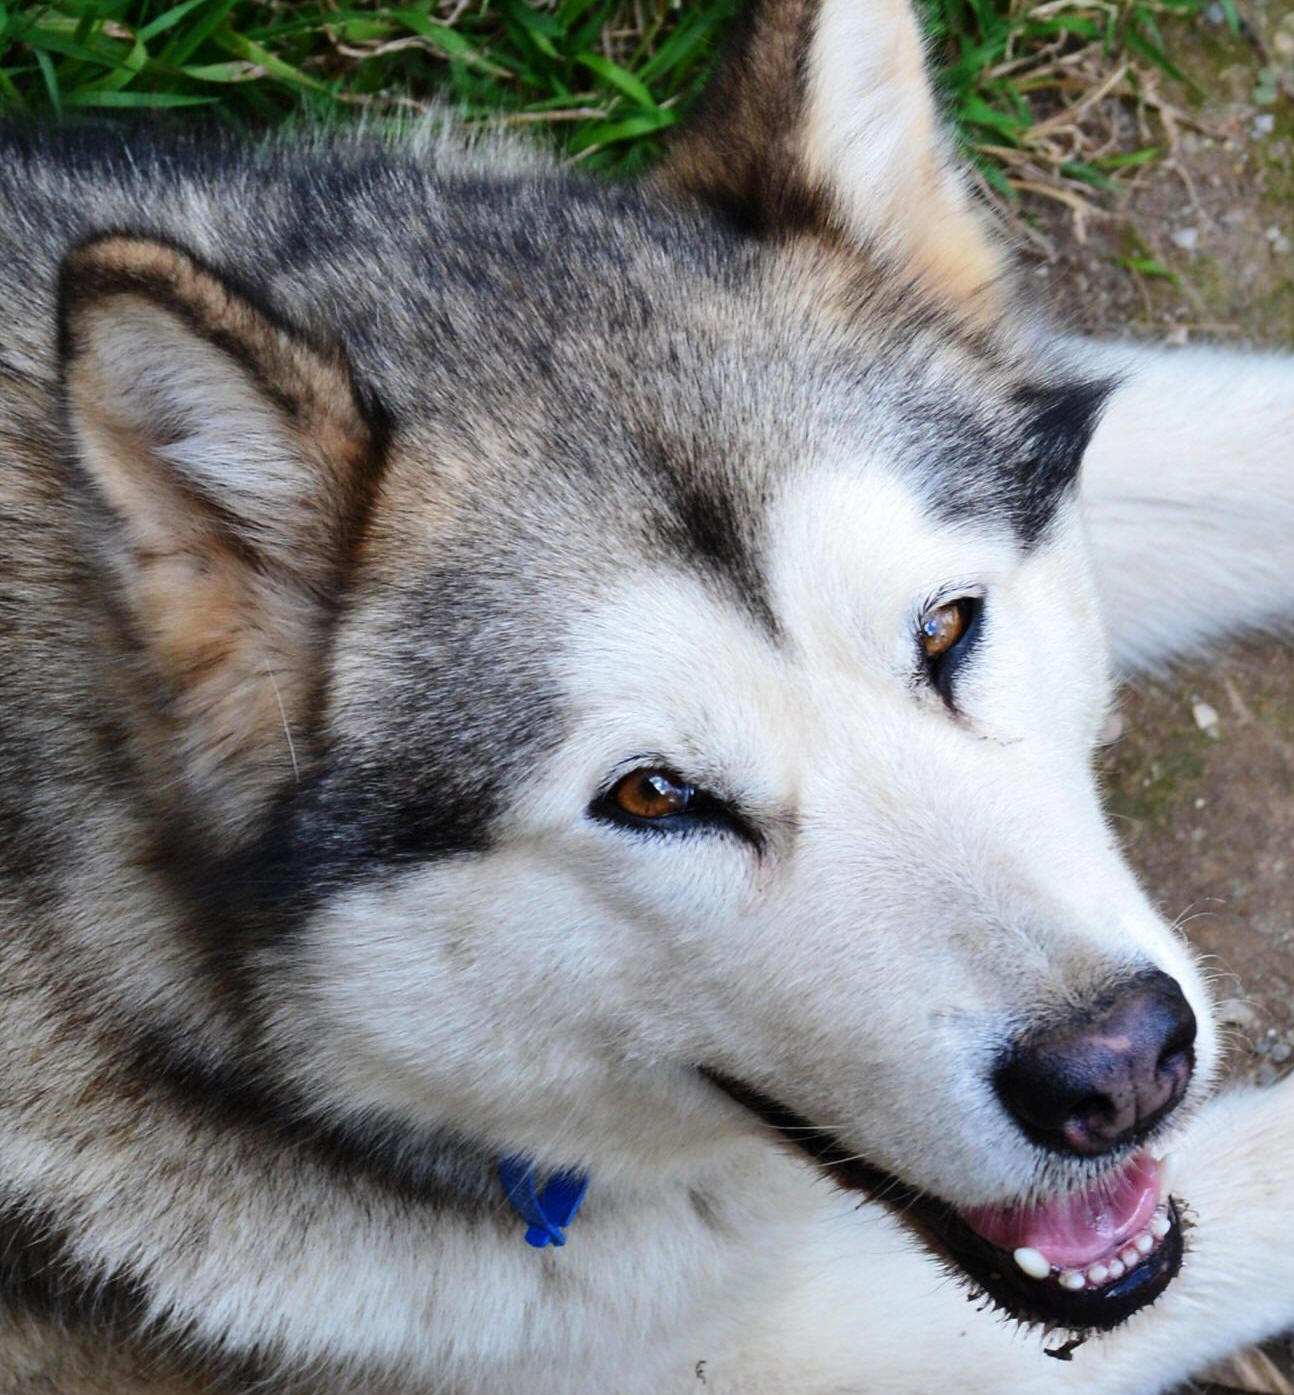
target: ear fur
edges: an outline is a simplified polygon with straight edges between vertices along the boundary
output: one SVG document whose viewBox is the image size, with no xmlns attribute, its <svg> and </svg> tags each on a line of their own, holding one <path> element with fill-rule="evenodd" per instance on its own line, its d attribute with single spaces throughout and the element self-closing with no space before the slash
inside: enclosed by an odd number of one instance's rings
<svg viewBox="0 0 1294 1395">
<path fill-rule="evenodd" d="M 312 345 L 187 253 L 151 239 L 110 236 L 77 247 L 63 263 L 60 285 L 60 344 L 67 418 L 74 456 L 106 510 L 108 524 L 99 540 L 127 626 L 151 675 L 150 712 L 163 728 L 162 750 L 197 809 L 223 811 L 225 837 L 246 826 L 277 784 L 297 765 L 291 734 L 307 712 L 314 668 L 347 554 L 367 509 L 383 442 L 380 416 L 362 403 L 341 351 Z"/>
<path fill-rule="evenodd" d="M 758 231 L 775 234 L 812 233 L 882 257 L 936 299 L 974 318 L 989 318 L 1001 307 L 1003 255 L 974 201 L 937 119 L 919 25 L 908 0 L 751 0 L 734 42 L 720 63 L 691 126 L 678 139 L 662 173 L 667 186 L 711 202 Z"/>
</svg>

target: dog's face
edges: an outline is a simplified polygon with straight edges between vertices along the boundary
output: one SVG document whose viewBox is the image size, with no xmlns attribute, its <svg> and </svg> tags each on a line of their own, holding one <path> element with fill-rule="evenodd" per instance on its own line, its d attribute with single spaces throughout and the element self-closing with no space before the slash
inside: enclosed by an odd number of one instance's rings
<svg viewBox="0 0 1294 1395">
<path fill-rule="evenodd" d="M 415 1119 L 433 1100 L 553 1162 L 572 1156 L 630 1169 L 703 1146 L 734 1121 L 695 1068 L 742 1080 L 819 1123 L 872 1162 L 940 1195 L 980 1204 L 1069 1179 L 1024 1134 L 995 1096 L 994 1072 L 1015 1038 L 1151 967 L 1177 977 L 1203 1019 L 1205 998 L 1184 950 L 1134 884 L 1099 808 L 1090 755 L 1108 700 L 1100 623 L 1075 508 L 1064 503 L 1047 537 L 1026 550 L 1010 530 L 984 522 L 949 528 L 901 476 L 854 460 L 797 469 L 768 501 L 759 604 L 679 556 L 585 555 L 586 576 L 559 581 L 535 554 L 470 533 L 497 569 L 497 610 L 463 576 L 435 568 L 444 540 L 416 537 L 416 513 L 400 510 L 389 554 L 401 558 L 398 583 L 360 576 L 331 681 L 330 774 L 304 804 L 302 842 L 328 847 L 317 875 L 338 882 L 292 947 L 281 993 L 311 1036 L 326 1022 L 323 1071 L 339 1093 Z M 411 826 L 423 779 L 444 782 L 472 822 L 446 856 L 384 855 L 385 819 Z M 446 687 L 469 747 L 446 772 L 434 754 Z M 931 616 L 961 631 L 944 655 L 927 655 Z M 471 801 L 502 771 L 481 826 Z M 1206 1075 L 1214 1047 L 1206 1033 L 1195 1050 Z M 466 666 L 445 634 L 468 637 Z"/>
<path fill-rule="evenodd" d="M 934 144 L 918 46 L 907 15 L 862 16 L 841 3 L 762 8 L 656 193 L 608 198 L 593 250 L 580 258 L 526 226 L 525 278 L 498 276 L 484 245 L 464 293 L 408 287 L 381 354 L 352 337 L 351 357 L 307 342 L 183 252 L 143 239 L 108 238 L 73 253 L 64 276 L 64 357 L 72 438 L 110 521 L 104 555 L 128 629 L 165 683 L 144 746 L 174 818 L 257 932 L 233 947 L 236 1003 L 273 1085 L 340 1124 L 375 1119 L 411 1137 L 447 1127 L 493 1150 L 631 1175 L 676 1168 L 772 1124 L 847 1183 L 886 1191 L 1011 1312 L 1081 1326 L 1113 1323 L 1159 1292 L 1181 1253 L 1147 1149 L 1172 1109 L 1204 1087 L 1217 1057 L 1203 989 L 1184 948 L 1137 889 L 1101 813 L 1090 757 L 1109 700 L 1103 641 L 1074 478 L 1104 394 L 1011 318 L 973 208 Z M 888 54 L 873 83 L 893 94 L 883 119 L 854 102 L 835 65 L 842 52 Z M 777 78 L 788 125 L 748 152 L 759 112 L 730 113 Z M 425 327 L 469 314 L 476 373 L 447 362 Z M 875 129 L 881 119 L 908 149 L 882 170 Z M 790 63 L 782 49 L 792 9 L 812 61 Z"/>
<path fill-rule="evenodd" d="M 329 741 L 336 764 L 305 806 L 303 843 L 355 844 L 319 866 L 336 884 L 298 934 L 270 951 L 265 983 L 288 1053 L 335 1110 L 368 1110 L 412 1125 L 468 1119 L 481 1138 L 559 1165 L 658 1175 L 765 1121 L 865 1162 L 854 1181 L 880 1187 L 881 1175 L 966 1210 L 1055 1194 L 1144 1167 L 1145 1129 L 1083 1154 L 1042 1139 L 1001 1087 L 1003 1066 L 1032 1035 L 1092 1014 L 1158 970 L 1180 985 L 1198 1020 L 1195 1091 L 1208 1079 L 1216 1053 L 1203 989 L 1185 949 L 1135 885 L 1100 809 L 1091 754 L 1108 702 L 1103 637 L 1077 506 L 1063 494 L 1044 533 L 1029 542 L 993 511 L 949 522 L 903 462 L 860 437 L 847 445 L 838 420 L 832 447 L 768 474 L 747 538 L 717 568 L 661 541 L 658 551 L 614 530 L 584 537 L 560 563 L 471 517 L 461 541 L 491 560 L 493 606 L 472 581 L 473 562 L 444 569 L 446 535 L 427 536 L 414 509 L 391 500 L 390 535 L 356 584 L 333 670 Z M 471 770 L 465 808 L 500 769 L 487 814 L 447 856 L 366 861 L 385 821 L 405 819 L 416 770 L 454 785 Z M 1123 1317 L 1146 1293 L 1096 1312 L 1029 1279 L 1007 1306 L 1077 1324 Z M 425 700 L 429 725 L 460 721 L 470 747 L 445 776 L 416 706 Z M 1094 1249 L 1083 1273 L 1137 1237 L 1120 1234 Z M 520 503 L 526 535 L 547 510 L 537 494 Z M 373 775 L 395 752 L 396 779 Z"/>
</svg>

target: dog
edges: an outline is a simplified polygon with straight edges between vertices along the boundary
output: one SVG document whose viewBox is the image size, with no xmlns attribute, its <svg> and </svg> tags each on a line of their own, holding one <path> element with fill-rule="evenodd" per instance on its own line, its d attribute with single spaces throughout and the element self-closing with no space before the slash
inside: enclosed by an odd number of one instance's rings
<svg viewBox="0 0 1294 1395">
<path fill-rule="evenodd" d="M 876 1395 L 933 1391 L 1147 1395 L 1294 1321 L 1293 1086 L 1215 1094 L 1220 1041 L 1199 967 L 1126 868 L 1102 810 L 1091 758 L 1117 675 L 1288 617 L 1294 597 L 1294 362 L 1275 356 L 1085 344 L 1032 312 L 938 122 L 914 15 L 896 0 L 756 0 L 745 13 L 692 122 L 647 180 L 619 187 L 455 138 L 285 137 L 252 148 L 182 136 L 8 129 L 1 139 L 0 500 L 4 1065 L 0 1105 L 0 1389 L 18 1395 L 398 1392 L 402 1395 Z"/>
</svg>

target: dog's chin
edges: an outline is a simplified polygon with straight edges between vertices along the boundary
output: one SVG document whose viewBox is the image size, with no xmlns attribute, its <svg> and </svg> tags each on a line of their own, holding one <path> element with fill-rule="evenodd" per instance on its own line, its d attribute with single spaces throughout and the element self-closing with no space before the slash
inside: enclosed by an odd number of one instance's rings
<svg viewBox="0 0 1294 1395">
<path fill-rule="evenodd" d="M 724 1093 L 760 1119 L 844 1189 L 860 1192 L 887 1208 L 949 1270 L 1006 1315 L 1021 1322 L 1080 1334 L 1113 1329 L 1156 1299 L 1177 1275 L 1183 1256 L 1182 1223 L 1176 1201 L 1158 1191 L 1158 1168 L 1148 1154 L 1138 1152 L 1104 1175 L 1085 1192 L 1033 1207 L 960 1209 L 857 1157 L 840 1141 L 771 1098 L 725 1075 L 704 1070 L 703 1074 Z M 1084 1236 L 1079 1221 L 1090 1212 L 1100 1230 Z M 1036 1234 L 1047 1237 L 1029 1245 Z"/>
</svg>

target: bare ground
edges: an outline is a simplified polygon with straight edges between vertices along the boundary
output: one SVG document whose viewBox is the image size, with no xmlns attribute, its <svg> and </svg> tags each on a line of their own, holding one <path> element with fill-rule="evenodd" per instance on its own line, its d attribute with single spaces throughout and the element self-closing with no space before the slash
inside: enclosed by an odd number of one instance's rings
<svg viewBox="0 0 1294 1395">
<path fill-rule="evenodd" d="M 1039 200 L 1031 207 L 1051 254 L 1034 251 L 1030 270 L 1057 310 L 1072 324 L 1099 334 L 1294 350 L 1294 0 L 1255 0 L 1241 7 L 1242 34 L 1230 35 L 1216 6 L 1213 22 L 1170 36 L 1170 50 L 1207 96 L 1175 88 L 1182 116 L 1165 128 L 1128 103 L 1110 104 L 1105 119 L 1129 150 L 1153 141 L 1167 148 L 1164 158 L 1142 168 L 1131 188 L 1103 202 L 1105 217 L 1076 215 L 1058 202 Z M 1139 682 L 1125 691 L 1121 708 L 1123 732 L 1106 750 L 1104 762 L 1109 799 L 1131 859 L 1167 915 L 1181 919 L 1189 939 L 1207 956 L 1230 1029 L 1229 1070 L 1268 1083 L 1294 1062 L 1294 650 L 1250 641 L 1160 680 Z M 1212 1390 L 1294 1391 L 1292 1344 L 1277 1341 L 1241 1365 L 1219 1372 Z"/>
</svg>

